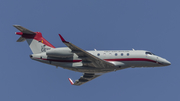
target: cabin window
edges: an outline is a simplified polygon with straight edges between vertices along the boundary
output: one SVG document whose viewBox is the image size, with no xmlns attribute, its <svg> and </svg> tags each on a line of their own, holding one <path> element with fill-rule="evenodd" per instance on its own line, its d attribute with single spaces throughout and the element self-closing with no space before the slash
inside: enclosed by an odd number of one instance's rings
<svg viewBox="0 0 180 101">
<path fill-rule="evenodd" d="M 123 53 L 121 53 L 121 56 L 123 56 Z"/>
<path fill-rule="evenodd" d="M 129 53 L 127 53 L 127 56 L 129 56 Z"/>
<path fill-rule="evenodd" d="M 100 53 L 98 53 L 97 56 L 100 56 Z"/>
<path fill-rule="evenodd" d="M 119 54 L 115 53 L 115 57 L 116 56 Z"/>
</svg>

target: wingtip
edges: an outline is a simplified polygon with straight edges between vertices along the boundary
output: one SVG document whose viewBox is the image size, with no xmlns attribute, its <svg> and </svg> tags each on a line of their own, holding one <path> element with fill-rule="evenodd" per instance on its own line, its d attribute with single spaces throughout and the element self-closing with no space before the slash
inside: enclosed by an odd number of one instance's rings
<svg viewBox="0 0 180 101">
<path fill-rule="evenodd" d="M 69 82 L 70 80 L 71 85 L 74 85 L 74 83 L 71 78 L 68 78 Z"/>
<path fill-rule="evenodd" d="M 66 41 L 61 35 L 62 34 L 59 34 L 60 38 L 62 41 L 63 42 L 70 43 Z"/>
<path fill-rule="evenodd" d="M 14 27 L 19 26 L 21 25 L 13 25 Z"/>
</svg>

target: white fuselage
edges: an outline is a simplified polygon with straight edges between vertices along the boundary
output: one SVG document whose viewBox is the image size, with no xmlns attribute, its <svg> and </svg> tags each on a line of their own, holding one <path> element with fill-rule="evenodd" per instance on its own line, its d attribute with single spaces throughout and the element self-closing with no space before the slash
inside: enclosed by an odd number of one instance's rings
<svg viewBox="0 0 180 101">
<path fill-rule="evenodd" d="M 72 53 L 70 49 L 66 47 L 64 48 L 56 48 L 52 50 L 44 52 L 37 54 L 33 54 L 29 56 L 34 60 L 52 65 L 75 71 L 82 72 L 86 72 L 86 73 L 90 72 L 99 73 L 109 72 L 111 71 L 123 69 L 131 67 L 157 67 L 170 65 L 171 63 L 165 59 L 151 53 L 147 51 L 143 50 L 103 50 L 99 51 L 93 50 L 95 51 L 86 51 L 97 57 L 104 60 L 109 62 L 115 65 L 117 67 L 107 68 L 109 69 L 100 68 L 88 67 L 84 67 L 82 64 L 81 58 L 79 57 L 74 53 Z"/>
<path fill-rule="evenodd" d="M 44 63 L 56 66 L 57 67 L 63 67 L 61 68 L 72 70 L 72 71 L 83 72 L 83 76 L 82 76 L 77 80 L 74 83 L 69 77 L 68 79 L 72 85 L 76 85 L 79 86 L 100 76 L 104 73 L 123 69 L 131 67 L 133 68 L 136 67 L 154 67 L 167 66 L 171 64 L 170 62 L 165 59 L 153 54 L 150 52 L 143 50 L 106 50 L 96 51 L 98 50 L 90 51 L 86 51 L 73 44 L 72 43 L 67 41 L 59 34 L 59 36 L 61 40 L 67 47 L 56 48 L 50 43 L 45 39 L 42 36 L 41 32 L 34 32 L 27 29 L 19 25 L 15 25 L 13 26 L 22 32 L 18 32 L 14 33 L 21 36 L 20 37 L 17 41 L 18 42 L 22 42 L 26 40 L 33 54 L 29 56 L 31 59 Z"/>
</svg>

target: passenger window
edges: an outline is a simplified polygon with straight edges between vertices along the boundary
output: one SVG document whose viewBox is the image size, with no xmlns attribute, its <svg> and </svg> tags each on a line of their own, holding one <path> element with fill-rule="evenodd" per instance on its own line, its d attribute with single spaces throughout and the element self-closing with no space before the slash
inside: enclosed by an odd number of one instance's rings
<svg viewBox="0 0 180 101">
<path fill-rule="evenodd" d="M 129 56 L 129 53 L 127 53 L 127 56 Z"/>
<path fill-rule="evenodd" d="M 100 56 L 99 52 L 97 55 L 98 56 Z"/>
<path fill-rule="evenodd" d="M 121 53 L 121 56 L 123 56 L 123 53 Z"/>
<path fill-rule="evenodd" d="M 119 54 L 115 53 L 115 57 L 116 56 Z"/>
</svg>

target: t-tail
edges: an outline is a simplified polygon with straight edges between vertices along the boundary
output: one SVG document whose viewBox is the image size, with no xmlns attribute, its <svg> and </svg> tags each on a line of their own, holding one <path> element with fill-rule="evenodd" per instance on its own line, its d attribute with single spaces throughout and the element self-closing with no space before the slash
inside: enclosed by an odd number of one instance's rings
<svg viewBox="0 0 180 101">
<path fill-rule="evenodd" d="M 18 42 L 22 42 L 26 40 L 29 45 L 30 49 L 32 50 L 33 54 L 44 52 L 53 48 L 56 48 L 51 44 L 47 41 L 47 40 L 43 38 L 41 32 L 34 32 L 27 29 L 19 25 L 12 25 L 20 31 L 22 32 L 18 32 L 14 33 L 17 35 L 21 35 L 21 37 L 16 41 Z"/>
</svg>

